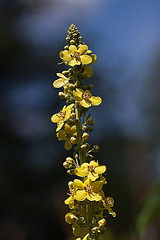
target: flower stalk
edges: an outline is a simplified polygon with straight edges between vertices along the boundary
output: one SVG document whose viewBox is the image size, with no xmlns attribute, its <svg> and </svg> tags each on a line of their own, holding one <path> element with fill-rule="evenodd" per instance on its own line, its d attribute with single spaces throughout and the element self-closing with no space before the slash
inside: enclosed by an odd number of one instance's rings
<svg viewBox="0 0 160 240">
<path fill-rule="evenodd" d="M 58 140 L 65 140 L 64 148 L 69 151 L 74 146 L 73 157 L 67 157 L 63 165 L 67 170 L 67 173 L 79 177 L 68 183 L 69 190 L 68 197 L 65 201 L 71 211 L 65 215 L 65 221 L 72 225 L 73 234 L 78 237 L 82 227 L 88 227 L 88 234 L 82 238 L 85 240 L 98 240 L 100 235 L 104 233 L 106 221 L 104 218 L 104 214 L 106 210 L 114 217 L 116 216 L 115 212 L 112 209 L 115 201 L 110 197 L 106 197 L 102 189 L 103 185 L 107 183 L 103 175 L 107 169 L 105 165 L 100 166 L 98 160 L 93 160 L 93 153 L 99 151 L 99 145 L 90 146 L 89 141 L 90 133 L 93 129 L 94 121 L 91 117 L 91 113 L 87 113 L 90 107 L 101 105 L 102 99 L 98 96 L 92 96 L 91 91 L 93 86 L 92 84 L 86 85 L 83 84 L 86 79 L 92 77 L 93 71 L 92 66 L 97 60 L 96 55 L 82 42 L 82 38 L 77 28 L 72 24 L 69 29 L 66 39 L 67 44 L 59 55 L 62 61 L 68 68 L 68 70 L 56 74 L 59 78 L 52 83 L 55 88 L 63 88 L 63 92 L 59 92 L 60 99 L 66 99 L 66 103 L 61 111 L 55 114 L 51 117 L 51 121 L 57 124 L 56 132 Z M 81 238 L 77 238 L 77 240 L 81 240 Z"/>
</svg>

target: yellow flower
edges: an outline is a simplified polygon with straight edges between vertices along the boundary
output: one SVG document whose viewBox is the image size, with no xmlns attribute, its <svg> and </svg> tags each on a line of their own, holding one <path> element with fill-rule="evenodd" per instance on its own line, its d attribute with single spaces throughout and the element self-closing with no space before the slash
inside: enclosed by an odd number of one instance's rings
<svg viewBox="0 0 160 240">
<path fill-rule="evenodd" d="M 65 148 L 66 150 L 70 150 L 72 148 L 71 137 L 76 136 L 76 127 L 75 125 L 71 127 L 67 124 L 65 124 L 65 130 L 61 130 L 57 132 L 58 141 L 59 140 L 65 140 Z"/>
<path fill-rule="evenodd" d="M 81 180 L 77 179 L 74 180 L 74 185 L 77 189 L 74 195 L 74 199 L 78 201 L 85 201 L 83 200 L 88 199 L 90 201 L 99 201 L 103 198 L 102 197 L 100 194 L 101 191 L 103 186 L 103 181 L 97 181 L 93 182 L 89 179 L 87 178 L 84 182 L 84 184 Z"/>
<path fill-rule="evenodd" d="M 75 168 L 75 173 L 76 175 L 82 177 L 86 177 L 87 175 L 87 178 L 92 179 L 90 180 L 94 181 L 98 178 L 100 174 L 103 174 L 106 170 L 106 166 L 99 166 L 98 162 L 92 161 L 89 163 L 84 163 L 80 166 L 82 167 Z"/>
<path fill-rule="evenodd" d="M 55 114 L 51 117 L 51 121 L 54 123 L 57 123 L 57 127 L 56 131 L 59 131 L 62 127 L 63 126 L 65 121 L 66 121 L 70 118 L 71 114 L 71 109 L 73 108 L 74 104 L 69 104 L 71 105 L 66 106 L 68 107 L 64 106 L 63 108 L 60 112 Z"/>
<path fill-rule="evenodd" d="M 102 100 L 100 97 L 96 97 L 92 96 L 92 95 L 88 90 L 84 91 L 82 89 L 78 88 L 77 89 L 73 91 L 73 94 L 76 100 L 80 102 L 80 105 L 84 107 L 85 108 L 89 108 L 91 106 L 96 106 L 100 104 L 101 104 Z"/>
<path fill-rule="evenodd" d="M 53 86 L 56 88 L 60 88 L 68 83 L 68 78 L 66 77 L 61 73 L 57 73 L 57 75 L 59 78 L 53 82 Z"/>
<path fill-rule="evenodd" d="M 77 49 L 75 45 L 70 45 L 69 47 L 69 51 L 67 50 L 61 51 L 59 55 L 62 60 L 63 58 L 63 61 L 68 62 L 69 65 L 73 67 L 73 66 L 83 64 L 83 65 L 87 65 L 91 63 L 93 61 L 92 57 L 84 53 L 86 53 L 88 49 L 88 46 L 86 45 L 79 45 L 81 46 Z"/>
<path fill-rule="evenodd" d="M 76 193 L 76 192 L 78 189 L 74 184 L 72 181 L 68 183 L 69 187 L 69 192 L 71 193 L 68 193 L 69 197 L 65 200 L 65 204 L 69 206 L 70 209 L 73 209 L 74 207 L 74 202 L 75 198 L 74 197 Z"/>
</svg>

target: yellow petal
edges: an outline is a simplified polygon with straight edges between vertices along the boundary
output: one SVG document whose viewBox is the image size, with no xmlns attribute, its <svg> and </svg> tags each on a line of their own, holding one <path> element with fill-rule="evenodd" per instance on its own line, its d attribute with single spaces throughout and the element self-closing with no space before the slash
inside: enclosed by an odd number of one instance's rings
<svg viewBox="0 0 160 240">
<path fill-rule="evenodd" d="M 66 111 L 73 108 L 74 104 L 71 104 L 66 107 Z"/>
<path fill-rule="evenodd" d="M 104 173 L 106 170 L 106 166 L 99 166 L 95 168 L 95 173 L 100 174 Z"/>
<path fill-rule="evenodd" d="M 69 50 L 73 55 L 77 50 L 76 46 L 74 45 L 70 45 Z"/>
<path fill-rule="evenodd" d="M 87 167 L 81 167 L 83 166 L 80 167 L 75 169 L 75 173 L 77 176 L 84 177 L 88 175 L 88 171 Z M 87 163 L 86 162 L 86 164 L 87 164 Z"/>
<path fill-rule="evenodd" d="M 83 239 L 83 240 L 87 240 L 89 235 L 89 232 Z"/>
<path fill-rule="evenodd" d="M 90 78 L 93 74 L 93 70 L 90 66 L 86 65 L 88 66 L 85 66 L 84 74 L 87 74 L 87 77 Z"/>
<path fill-rule="evenodd" d="M 103 181 L 98 181 L 94 182 L 90 185 L 92 185 L 92 188 L 95 193 L 99 193 L 102 189 L 103 185 Z"/>
<path fill-rule="evenodd" d="M 91 55 L 92 59 L 91 65 L 97 62 L 97 56 L 94 54 Z"/>
<path fill-rule="evenodd" d="M 57 132 L 57 136 L 58 140 L 66 140 L 65 132 L 66 133 L 64 130 L 59 130 L 61 131 Z"/>
<path fill-rule="evenodd" d="M 81 57 L 80 55 L 81 63 L 85 65 L 87 64 L 90 64 L 92 61 L 92 57 L 88 55 L 82 55 Z"/>
<path fill-rule="evenodd" d="M 68 133 L 70 133 L 70 128 L 69 124 L 66 123 L 65 126 L 65 131 Z"/>
<path fill-rule="evenodd" d="M 92 180 L 90 181 L 94 181 L 100 176 L 97 174 L 89 172 L 88 176 L 86 176 L 90 179 Z"/>
<path fill-rule="evenodd" d="M 59 113 L 55 114 L 51 117 L 51 121 L 54 123 L 58 123 L 58 122 L 62 121 L 63 118 L 61 116 L 60 118 L 58 114 Z"/>
<path fill-rule="evenodd" d="M 64 105 L 61 111 L 64 112 L 66 111 L 66 105 Z"/>
<path fill-rule="evenodd" d="M 74 182 L 74 186 L 78 189 L 84 189 L 85 186 L 81 180 L 77 179 L 75 179 Z"/>
<path fill-rule="evenodd" d="M 71 196 L 65 200 L 65 204 L 69 206 L 70 209 L 73 209 L 74 207 L 74 198 L 75 197 Z"/>
<path fill-rule="evenodd" d="M 69 51 L 67 50 L 63 50 L 65 51 L 61 51 L 59 55 L 61 59 L 63 59 L 65 61 L 71 61 L 72 59 L 72 58 Z"/>
<path fill-rule="evenodd" d="M 55 74 L 59 77 L 64 79 L 67 80 L 67 76 L 66 78 L 62 73 L 60 73 Z"/>
<path fill-rule="evenodd" d="M 100 201 L 102 198 L 100 195 L 93 192 L 93 193 L 87 195 L 87 199 L 90 201 Z"/>
<path fill-rule="evenodd" d="M 81 55 L 85 53 L 88 49 L 88 46 L 86 45 L 81 45 L 78 49 L 78 51 L 80 54 Z"/>
<path fill-rule="evenodd" d="M 59 123 L 57 123 L 57 126 L 56 131 L 59 131 L 62 127 L 64 125 L 64 121 L 63 121 Z"/>
<path fill-rule="evenodd" d="M 75 135 L 76 131 L 76 125 L 75 125 L 71 127 L 70 132 L 72 135 Z"/>
<path fill-rule="evenodd" d="M 90 160 L 90 165 L 92 165 L 94 167 L 98 167 L 99 166 L 98 162 L 96 162 L 92 160 L 91 162 Z"/>
<path fill-rule="evenodd" d="M 81 63 L 79 60 L 78 62 L 75 58 L 69 62 L 69 65 L 73 67 L 73 66 L 78 65 L 82 64 Z"/>
<path fill-rule="evenodd" d="M 77 89 L 76 88 L 76 92 L 74 89 L 73 94 L 74 96 L 77 101 L 81 101 L 82 99 L 83 92 Z"/>
<path fill-rule="evenodd" d="M 72 147 L 72 145 L 69 139 L 66 139 L 65 144 L 65 148 L 66 150 L 70 150 Z"/>
<path fill-rule="evenodd" d="M 73 235 L 74 234 L 76 236 L 78 236 L 80 232 L 80 228 L 76 221 L 72 224 Z"/>
<path fill-rule="evenodd" d="M 101 104 L 102 100 L 100 97 L 96 97 L 92 96 L 90 99 L 91 102 L 93 106 L 97 106 L 97 105 Z"/>
<path fill-rule="evenodd" d="M 90 101 L 87 101 L 83 99 L 82 100 L 80 103 L 80 105 L 84 107 L 85 108 L 89 108 L 91 105 Z"/>
<path fill-rule="evenodd" d="M 65 86 L 63 85 L 67 83 L 63 80 L 65 79 L 60 78 L 58 79 L 53 82 L 53 86 L 56 88 L 61 88 L 63 86 Z"/>
<path fill-rule="evenodd" d="M 84 201 L 85 200 L 87 196 L 87 192 L 84 190 L 80 190 L 76 191 L 76 194 L 74 196 L 77 201 Z"/>
</svg>

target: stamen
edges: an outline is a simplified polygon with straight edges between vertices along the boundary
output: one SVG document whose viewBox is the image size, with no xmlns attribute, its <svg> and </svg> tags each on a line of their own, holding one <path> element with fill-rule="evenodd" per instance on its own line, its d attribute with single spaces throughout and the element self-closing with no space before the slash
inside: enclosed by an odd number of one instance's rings
<svg viewBox="0 0 160 240">
<path fill-rule="evenodd" d="M 62 111 L 60 111 L 57 115 L 59 118 L 62 117 L 64 118 L 66 114 L 66 112 Z"/>
<path fill-rule="evenodd" d="M 74 55 L 74 56 L 78 61 L 80 58 L 80 53 L 79 52 L 75 52 Z"/>
<path fill-rule="evenodd" d="M 87 92 L 84 92 L 82 97 L 84 98 L 82 99 L 88 100 L 91 96 L 91 94 Z"/>
<path fill-rule="evenodd" d="M 88 167 L 88 171 L 92 173 L 95 171 L 95 167 L 92 166 L 94 165 L 89 165 Z"/>
<path fill-rule="evenodd" d="M 90 185 L 86 185 L 85 187 L 85 191 L 90 193 L 92 191 L 92 187 Z"/>
</svg>

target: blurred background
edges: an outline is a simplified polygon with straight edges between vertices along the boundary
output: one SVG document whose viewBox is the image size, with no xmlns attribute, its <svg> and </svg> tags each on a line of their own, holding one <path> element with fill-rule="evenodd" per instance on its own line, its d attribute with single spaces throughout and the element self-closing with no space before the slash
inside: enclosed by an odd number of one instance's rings
<svg viewBox="0 0 160 240">
<path fill-rule="evenodd" d="M 52 82 L 57 78 L 56 73 L 65 70 L 65 66 L 56 64 L 61 61 L 58 55 L 65 45 L 65 40 L 69 26 L 73 23 L 81 33 L 83 40 L 98 57 L 97 63 L 93 66 L 94 76 L 86 81 L 94 84 L 93 94 L 103 97 L 103 103 L 99 106 L 90 110 L 91 115 L 95 122 L 95 129 L 90 136 L 90 143 L 100 145 L 100 152 L 95 154 L 95 159 L 107 166 L 107 179 L 108 183 L 105 187 L 106 196 L 112 196 L 115 200 L 116 219 L 107 214 L 107 231 L 101 239 L 116 240 L 160 240 L 160 234 L 160 0 L 136 0 L 132 1 L 124 0 L 13 0 L 0 0 L 0 128 L 0 240 L 50 240 L 54 238 L 70 240 L 75 239 L 72 235 L 71 226 L 64 222 L 64 215 L 70 210 L 64 204 L 68 189 L 67 182 L 73 178 L 67 174 L 62 164 L 67 156 L 72 156 L 72 150 L 67 152 L 64 148 L 64 143 L 57 140 L 55 132 L 56 125 L 50 122 L 50 117 L 61 109 L 65 101 L 58 98 L 58 89 L 53 89 Z"/>
</svg>

